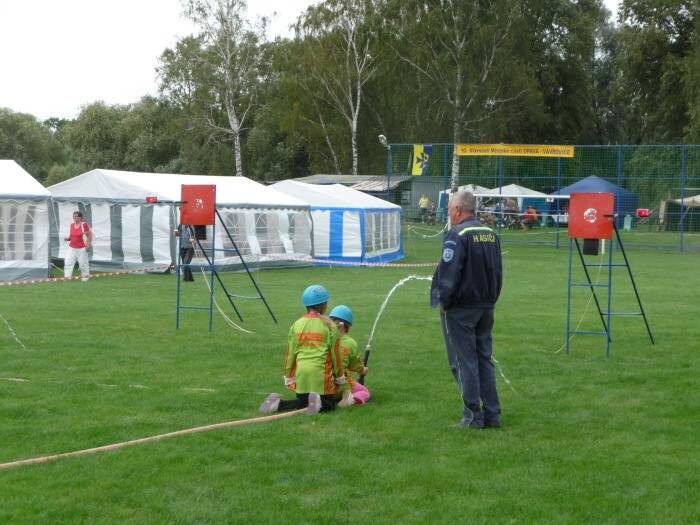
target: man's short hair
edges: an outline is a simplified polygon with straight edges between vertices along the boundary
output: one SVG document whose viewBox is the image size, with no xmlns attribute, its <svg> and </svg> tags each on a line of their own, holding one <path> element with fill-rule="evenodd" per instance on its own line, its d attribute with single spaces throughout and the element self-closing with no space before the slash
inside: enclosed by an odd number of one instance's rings
<svg viewBox="0 0 700 525">
<path fill-rule="evenodd" d="M 476 214 L 476 206 L 477 198 L 470 192 L 461 190 L 457 192 L 450 195 L 450 201 L 455 205 L 459 205 L 463 212 L 471 213 Z"/>
</svg>

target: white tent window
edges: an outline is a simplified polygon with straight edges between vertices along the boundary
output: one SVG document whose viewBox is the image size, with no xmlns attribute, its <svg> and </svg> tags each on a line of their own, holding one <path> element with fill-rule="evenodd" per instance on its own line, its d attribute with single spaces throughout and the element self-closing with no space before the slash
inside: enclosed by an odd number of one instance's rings
<svg viewBox="0 0 700 525">
<path fill-rule="evenodd" d="M 275 213 L 264 213 L 259 215 L 258 235 L 261 242 L 261 249 L 263 254 L 284 254 L 284 245 L 282 241 L 279 216 Z"/>
<path fill-rule="evenodd" d="M 222 238 L 223 249 L 226 250 L 226 256 L 237 256 L 235 249 L 228 235 L 230 234 L 236 244 L 239 251 L 243 256 L 250 255 L 250 247 L 245 234 L 245 214 L 241 212 L 236 212 L 226 211 L 221 214 L 228 234 L 223 230 L 218 233 Z"/>
<path fill-rule="evenodd" d="M 311 225 L 309 217 L 307 215 L 297 214 L 287 214 L 289 226 L 288 234 L 292 245 L 290 253 L 311 253 L 311 236 L 308 234 L 311 230 Z"/>
<path fill-rule="evenodd" d="M 399 250 L 401 241 L 401 233 L 400 216 L 395 214 L 379 213 L 369 212 L 365 214 L 365 248 L 367 252 L 378 253 L 378 254 L 389 253 Z"/>
<path fill-rule="evenodd" d="M 31 261 L 37 258 L 33 241 L 34 237 L 36 205 L 20 206 L 19 202 L 7 202 L 0 205 L 0 260 L 18 260 Z"/>
</svg>

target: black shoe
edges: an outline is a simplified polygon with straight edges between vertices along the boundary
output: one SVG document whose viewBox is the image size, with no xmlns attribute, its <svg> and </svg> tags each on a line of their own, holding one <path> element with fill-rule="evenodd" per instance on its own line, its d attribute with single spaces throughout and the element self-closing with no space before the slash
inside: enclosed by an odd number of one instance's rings
<svg viewBox="0 0 700 525">
<path fill-rule="evenodd" d="M 484 428 L 500 428 L 501 426 L 500 421 L 498 420 L 493 420 L 489 421 L 487 420 L 485 421 L 484 422 Z"/>
</svg>

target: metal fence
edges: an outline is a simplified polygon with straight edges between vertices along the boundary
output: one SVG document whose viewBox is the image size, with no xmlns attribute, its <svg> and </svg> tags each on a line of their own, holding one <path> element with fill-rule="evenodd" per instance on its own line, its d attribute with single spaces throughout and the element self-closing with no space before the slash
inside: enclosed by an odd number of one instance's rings
<svg viewBox="0 0 700 525">
<path fill-rule="evenodd" d="M 550 196 L 588 177 L 598 178 L 615 188 L 618 223 L 625 246 L 692 252 L 700 252 L 700 145 L 664 145 L 642 146 L 620 145 L 616 146 L 574 146 L 574 157 L 486 156 L 458 156 L 459 186 L 471 184 L 493 189 L 514 184 Z M 413 176 L 410 181 L 388 191 L 387 199 L 403 206 L 405 218 L 416 220 L 418 216 L 418 201 L 424 193 L 437 207 L 437 222 L 444 218 L 445 192 L 449 192 L 452 182 L 452 167 L 455 144 L 418 145 L 426 149 L 420 163 L 416 163 L 414 144 L 390 144 L 387 148 L 387 187 L 391 188 L 390 177 L 414 175 L 419 164 L 421 174 Z M 564 216 L 566 201 L 544 197 L 514 199 L 514 213 L 522 216 L 527 205 L 533 205 L 539 214 L 550 218 L 539 229 L 509 228 L 498 222 L 504 243 L 516 243 L 558 245 L 567 238 L 566 223 L 555 219 Z M 481 198 L 488 208 L 498 200 L 497 196 Z M 648 217 L 638 217 L 635 209 L 649 209 Z"/>
</svg>

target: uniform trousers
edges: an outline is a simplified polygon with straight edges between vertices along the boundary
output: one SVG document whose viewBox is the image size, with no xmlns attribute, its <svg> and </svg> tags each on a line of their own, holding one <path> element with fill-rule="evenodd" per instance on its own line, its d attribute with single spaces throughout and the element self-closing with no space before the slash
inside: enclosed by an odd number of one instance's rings
<svg viewBox="0 0 700 525">
<path fill-rule="evenodd" d="M 494 309 L 468 308 L 452 307 L 445 313 L 440 311 L 442 328 L 449 365 L 459 388 L 464 404 L 463 415 L 464 419 L 473 421 L 475 427 L 483 427 L 485 423 L 492 425 L 500 424 L 500 405 L 496 385 L 495 367 L 491 359 L 492 353 L 492 330 L 494 322 Z"/>
</svg>

